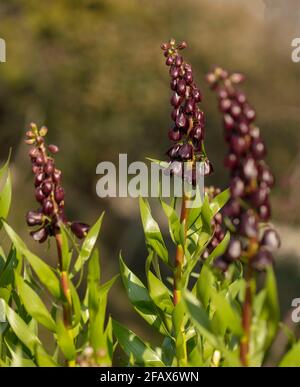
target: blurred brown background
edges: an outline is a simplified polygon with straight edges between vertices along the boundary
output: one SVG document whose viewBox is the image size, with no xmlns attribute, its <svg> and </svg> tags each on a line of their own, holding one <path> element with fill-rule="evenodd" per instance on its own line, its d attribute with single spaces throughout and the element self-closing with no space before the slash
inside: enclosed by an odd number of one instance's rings
<svg viewBox="0 0 300 387">
<path fill-rule="evenodd" d="M 204 94 L 203 108 L 207 118 L 207 150 L 215 168 L 215 175 L 206 183 L 226 187 L 227 173 L 221 164 L 225 150 L 222 138 L 221 118 L 217 111 L 215 98 L 204 83 L 204 76 L 213 64 L 245 73 L 247 78 L 244 88 L 257 111 L 257 120 L 268 146 L 268 160 L 276 176 L 277 184 L 273 194 L 273 218 L 281 233 L 283 245 L 277 260 L 277 268 L 283 318 L 294 328 L 290 320 L 292 298 L 300 297 L 300 252 L 299 248 L 300 212 L 299 196 L 300 188 L 300 101 L 299 86 L 300 65 L 291 61 L 291 39 L 300 36 L 299 2 L 291 0 L 254 0 L 250 2 L 233 0 L 186 0 L 182 2 L 150 0 L 63 0 L 52 2 L 44 0 L 0 0 L 0 37 L 7 41 L 7 63 L 0 63 L 0 154 L 3 162 L 12 146 L 13 198 L 10 222 L 25 239 L 33 250 L 54 262 L 51 249 L 37 245 L 30 239 L 23 219 L 27 210 L 35 207 L 31 172 L 24 139 L 25 127 L 32 121 L 49 126 L 49 140 L 61 148 L 56 160 L 64 173 L 64 184 L 67 191 L 66 206 L 69 217 L 93 223 L 101 211 L 106 210 L 100 245 L 104 279 L 118 271 L 118 253 L 121 248 L 126 261 L 142 274 L 146 255 L 136 199 L 98 199 L 95 192 L 97 164 L 103 160 L 118 161 L 118 153 L 128 153 L 129 161 L 143 160 L 147 157 L 162 158 L 168 146 L 167 131 L 170 125 L 169 76 L 159 44 L 171 37 L 187 41 L 186 58 L 193 66 L 195 74 Z M 150 337 L 143 322 L 133 314 L 119 284 L 111 294 L 110 309 L 115 316 L 146 337 Z M 168 231 L 162 218 L 163 230 Z"/>
</svg>

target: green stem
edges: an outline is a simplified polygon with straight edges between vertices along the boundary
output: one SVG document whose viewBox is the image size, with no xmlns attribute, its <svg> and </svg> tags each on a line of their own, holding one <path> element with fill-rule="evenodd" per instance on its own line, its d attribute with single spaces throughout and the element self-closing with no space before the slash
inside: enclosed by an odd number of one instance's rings
<svg viewBox="0 0 300 387">
<path fill-rule="evenodd" d="M 64 324 L 67 328 L 71 327 L 72 323 L 72 304 L 71 291 L 69 285 L 69 281 L 67 272 L 63 270 L 62 246 L 62 237 L 60 231 L 57 231 L 55 234 L 56 243 L 58 255 L 59 264 L 59 268 L 61 272 L 60 277 L 61 286 L 63 294 L 65 298 L 65 302 L 63 304 L 63 316 Z"/>
<path fill-rule="evenodd" d="M 180 302 L 182 295 L 182 289 L 181 291 L 182 283 L 182 279 L 184 260 L 184 249 L 182 245 L 177 246 L 175 261 L 174 279 L 173 298 L 173 302 L 175 306 Z M 179 334 L 176 335 L 176 354 L 177 358 L 178 366 L 187 366 L 187 358 L 186 341 L 184 325 L 182 322 Z M 186 205 L 187 198 L 185 194 L 182 199 L 181 214 L 180 220 L 182 224 L 185 221 L 184 240 L 186 240 L 187 231 L 187 227 L 188 209 Z"/>
<path fill-rule="evenodd" d="M 250 333 L 251 329 L 252 311 L 252 291 L 251 287 L 252 277 L 252 270 L 249 264 L 248 269 L 246 276 L 246 282 L 245 297 L 242 314 L 242 322 L 244 333 L 241 341 L 240 348 L 240 358 L 241 364 L 245 367 L 249 367 L 249 355 Z"/>
</svg>

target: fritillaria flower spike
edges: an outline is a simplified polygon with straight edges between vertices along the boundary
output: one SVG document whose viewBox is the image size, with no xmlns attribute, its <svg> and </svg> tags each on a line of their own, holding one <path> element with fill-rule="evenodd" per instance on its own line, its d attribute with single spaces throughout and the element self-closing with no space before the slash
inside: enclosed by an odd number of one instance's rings
<svg viewBox="0 0 300 387">
<path fill-rule="evenodd" d="M 61 170 L 58 169 L 55 164 L 54 156 L 59 150 L 56 145 L 47 145 L 45 139 L 48 129 L 44 126 L 39 129 L 33 122 L 26 134 L 26 143 L 31 146 L 29 153 L 32 165 L 32 170 L 34 174 L 35 197 L 40 206 L 37 210 L 32 210 L 28 212 L 26 218 L 28 226 L 35 228 L 30 233 L 33 239 L 41 243 L 47 240 L 48 236 L 53 236 L 59 229 L 61 224 L 70 225 L 72 231 L 77 237 L 82 238 L 85 236 L 89 228 L 86 224 L 78 222 L 71 223 L 67 221 L 64 211 L 65 204 L 64 200 L 65 196 L 64 188 L 61 184 L 62 176 Z"/>
<path fill-rule="evenodd" d="M 203 174 L 208 175 L 212 173 L 213 169 L 211 164 L 206 155 L 204 147 L 205 121 L 204 113 L 199 107 L 202 97 L 201 92 L 194 80 L 194 76 L 192 66 L 186 62 L 180 53 L 180 51 L 187 47 L 186 41 L 176 45 L 175 39 L 171 39 L 169 43 L 163 43 L 161 47 L 166 58 L 166 64 L 169 68 L 170 78 L 171 76 L 170 86 L 172 93 L 170 102 L 172 106 L 171 117 L 173 121 L 172 127 L 168 133 L 169 139 L 174 143 L 167 152 L 171 162 L 177 161 L 179 166 L 178 170 L 172 172 L 177 175 L 181 174 L 182 162 L 193 162 L 193 166 L 197 162 L 201 162 L 204 168 Z M 193 175 L 192 180 L 195 180 Z"/>
<path fill-rule="evenodd" d="M 276 231 L 265 224 L 270 220 L 271 211 L 269 198 L 270 190 L 274 183 L 274 177 L 264 159 L 266 155 L 266 147 L 261 137 L 260 130 L 255 124 L 256 112 L 247 100 L 246 95 L 237 87 L 245 78 L 243 74 L 237 73 L 230 74 L 225 70 L 217 66 L 207 76 L 207 81 L 212 89 L 217 93 L 220 111 L 223 115 L 224 134 L 229 150 L 225 160 L 225 165 L 230 171 L 230 183 L 231 199 L 225 208 L 223 213 L 231 222 L 231 231 L 234 231 L 226 253 L 217 263 L 221 268 L 225 269 L 229 263 L 241 257 L 248 259 L 252 267 L 257 270 L 262 270 L 273 262 L 272 252 L 280 246 L 280 239 Z"/>
</svg>

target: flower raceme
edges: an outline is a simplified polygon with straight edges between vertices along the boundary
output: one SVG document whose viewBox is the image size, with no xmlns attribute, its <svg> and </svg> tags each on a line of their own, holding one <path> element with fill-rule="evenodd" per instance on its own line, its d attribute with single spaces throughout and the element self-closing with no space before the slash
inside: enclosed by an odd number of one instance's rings
<svg viewBox="0 0 300 387">
<path fill-rule="evenodd" d="M 273 262 L 272 251 L 276 250 L 280 244 L 279 236 L 275 230 L 266 225 L 270 218 L 271 212 L 269 197 L 270 190 L 274 183 L 274 177 L 264 159 L 266 155 L 266 147 L 261 137 L 260 130 L 255 124 L 256 113 L 247 100 L 245 93 L 237 87 L 245 78 L 243 74 L 237 73 L 230 74 L 225 70 L 217 66 L 206 77 L 208 83 L 218 96 L 220 110 L 223 115 L 224 135 L 229 151 L 223 164 L 230 170 L 230 183 L 231 199 L 224 209 L 223 214 L 230 222 L 230 228 L 233 233 L 226 253 L 216 262 L 222 269 L 226 269 L 230 262 L 242 257 L 256 270 L 263 270 Z"/>
<path fill-rule="evenodd" d="M 34 174 L 35 196 L 36 200 L 40 204 L 40 208 L 36 210 L 32 210 L 27 213 L 26 219 L 28 226 L 36 228 L 30 233 L 33 239 L 41 243 L 47 240 L 48 236 L 53 236 L 60 227 L 61 224 L 70 225 L 73 233 L 79 238 L 84 238 L 89 228 L 87 224 L 79 222 L 75 222 L 71 223 L 67 221 L 64 210 L 65 204 L 64 200 L 65 196 L 65 191 L 61 184 L 62 176 L 61 171 L 55 165 L 55 161 L 53 157 L 59 150 L 56 145 L 47 145 L 45 139 L 48 129 L 44 126 L 39 129 L 33 122 L 26 134 L 26 143 L 32 146 L 29 152 L 29 156 L 32 164 L 32 170 Z"/>
<path fill-rule="evenodd" d="M 194 76 L 192 66 L 186 62 L 179 52 L 188 46 L 184 41 L 176 45 L 175 39 L 171 39 L 168 43 L 163 43 L 161 47 L 166 58 L 166 65 L 168 66 L 171 79 L 170 84 L 172 95 L 170 102 L 172 106 L 171 117 L 173 121 L 173 125 L 167 134 L 170 140 L 173 144 L 166 153 L 172 163 L 170 172 L 180 176 L 183 172 L 182 167 L 182 162 L 191 162 L 192 166 L 192 175 L 189 180 L 194 184 L 196 179 L 196 163 L 201 161 L 202 167 L 202 173 L 209 176 L 213 171 L 212 165 L 206 155 L 204 147 L 205 121 L 204 113 L 198 106 L 202 99 L 201 91 L 197 86 L 194 80 Z"/>
</svg>

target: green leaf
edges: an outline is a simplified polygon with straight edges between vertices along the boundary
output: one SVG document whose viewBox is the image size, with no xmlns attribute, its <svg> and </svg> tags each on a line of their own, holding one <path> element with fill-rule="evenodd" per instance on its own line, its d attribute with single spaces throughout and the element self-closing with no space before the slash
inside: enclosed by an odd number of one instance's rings
<svg viewBox="0 0 300 387">
<path fill-rule="evenodd" d="M 208 315 L 198 300 L 191 293 L 186 291 L 184 294 L 184 300 L 186 307 L 187 313 L 191 320 L 194 324 L 196 329 L 199 331 L 200 335 L 204 336 L 213 347 L 219 348 L 219 340 L 214 334 Z"/>
<path fill-rule="evenodd" d="M 159 315 L 156 307 L 150 296 L 148 291 L 144 285 L 139 279 L 125 264 L 120 255 L 120 269 L 121 277 L 129 299 L 134 308 L 149 324 L 157 329 L 162 334 L 166 335 L 168 334 L 167 330 L 164 325 L 162 320 Z"/>
<path fill-rule="evenodd" d="M 156 221 L 152 217 L 148 202 L 142 198 L 139 199 L 141 217 L 146 240 L 146 244 L 152 248 L 164 262 L 168 264 L 169 259 L 168 255 L 168 251 L 166 247 L 161 233 L 158 225 Z"/>
<path fill-rule="evenodd" d="M 153 349 L 134 333 L 114 320 L 113 321 L 113 331 L 120 345 L 129 358 L 133 357 L 136 364 L 143 366 L 154 366 L 163 367 L 164 364 L 157 353 Z"/>
<path fill-rule="evenodd" d="M 90 316 L 89 334 L 90 342 L 94 349 L 96 351 L 108 343 L 109 339 L 107 336 L 108 333 L 104 331 L 104 325 L 106 314 L 106 310 L 108 293 L 118 277 L 117 275 L 108 281 L 99 288 L 98 306 L 96 311 L 92 318 Z"/>
<path fill-rule="evenodd" d="M 24 345 L 32 352 L 33 354 L 36 346 L 41 344 L 38 338 L 32 331 L 22 318 L 11 308 L 7 304 L 3 299 L 0 299 L 0 304 L 2 304 L 2 308 L 4 311 L 11 328 L 15 334 Z"/>
<path fill-rule="evenodd" d="M 210 203 L 210 208 L 212 212 L 212 213 L 214 217 L 227 202 L 230 198 L 230 190 L 228 189 L 226 189 L 215 197 Z"/>
<path fill-rule="evenodd" d="M 71 293 L 72 302 L 73 310 L 73 322 L 74 326 L 76 326 L 80 323 L 81 317 L 81 304 L 79 296 L 74 285 L 70 279 L 69 281 L 69 285 Z"/>
<path fill-rule="evenodd" d="M 279 302 L 278 298 L 276 280 L 275 275 L 272 267 L 267 269 L 266 284 L 266 300 L 265 304 L 264 309 L 267 314 L 268 318 L 267 317 L 268 325 L 268 333 L 266 343 L 266 348 L 268 348 L 276 334 L 279 327 L 280 313 L 279 306 Z"/>
<path fill-rule="evenodd" d="M 172 314 L 173 309 L 174 305 L 171 299 L 169 290 L 164 283 L 157 278 L 150 270 L 148 273 L 148 280 L 150 297 L 154 302 L 163 312 L 168 314 Z"/>
<path fill-rule="evenodd" d="M 60 230 L 62 241 L 62 271 L 68 271 L 69 269 L 70 264 L 72 256 L 72 250 L 69 249 L 69 245 L 68 238 L 67 234 L 64 228 L 65 227 L 61 227 Z"/>
<path fill-rule="evenodd" d="M 5 287 L 11 284 L 13 284 L 14 276 L 14 270 L 17 266 L 18 262 L 16 251 L 13 247 L 10 251 L 10 252 L 2 270 L 0 274 L 0 287 Z"/>
<path fill-rule="evenodd" d="M 207 309 L 210 300 L 212 295 L 213 288 L 215 284 L 216 281 L 214 276 L 212 272 L 208 266 L 207 265 L 203 265 L 201 270 L 200 275 L 196 283 L 196 291 L 198 299 L 200 300 L 205 309 Z"/>
<path fill-rule="evenodd" d="M 213 263 L 215 259 L 223 255 L 225 252 L 227 248 L 228 244 L 230 240 L 230 233 L 228 230 L 225 236 L 215 249 L 212 252 L 208 257 L 205 262 L 205 265 L 209 265 Z"/>
<path fill-rule="evenodd" d="M 195 326 L 195 328 L 201 336 L 205 338 L 210 345 L 214 348 L 220 350 L 223 354 L 225 358 L 226 364 L 229 366 L 240 366 L 238 355 L 236 351 L 230 351 L 225 345 L 222 337 L 215 335 L 212 326 L 211 322 L 208 315 L 201 305 L 199 301 L 194 297 L 192 293 L 186 291 L 184 294 L 184 300 L 186 307 L 187 313 L 189 317 Z"/>
<path fill-rule="evenodd" d="M 181 233 L 181 226 L 180 221 L 175 210 L 170 206 L 168 204 L 161 200 L 162 207 L 168 219 L 169 227 L 169 231 L 172 239 L 175 244 L 178 245 L 182 244 Z"/>
<path fill-rule="evenodd" d="M 8 348 L 10 353 L 11 353 L 12 359 L 11 367 L 36 367 L 35 363 L 30 359 L 29 358 L 25 358 L 22 352 L 22 348 L 19 346 L 16 347 L 14 351 L 12 347 L 5 339 L 5 342 Z"/>
<path fill-rule="evenodd" d="M 90 318 L 92 321 L 99 307 L 99 302 L 100 290 L 99 292 L 100 284 L 100 272 L 99 253 L 97 249 L 95 249 L 92 254 L 88 264 L 88 274 L 87 278 L 88 294 L 88 303 Z"/>
<path fill-rule="evenodd" d="M 26 245 L 10 226 L 5 222 L 3 222 L 4 228 L 11 240 L 17 250 L 23 255 L 24 255 L 27 260 L 30 264 L 42 283 L 50 292 L 53 296 L 59 299 L 61 294 L 60 288 L 60 284 L 58 279 L 50 267 L 36 255 L 29 251 Z"/>
<path fill-rule="evenodd" d="M 74 267 L 76 272 L 79 272 L 82 268 L 84 264 L 89 258 L 97 240 L 99 234 L 103 219 L 104 214 L 103 212 L 97 221 L 91 228 L 88 233 L 85 239 L 81 248 L 80 253 L 75 263 Z"/>
<path fill-rule="evenodd" d="M 215 291 L 212 294 L 212 302 L 214 305 L 216 312 L 215 312 L 223 326 L 233 332 L 236 336 L 240 337 L 243 335 L 243 331 L 240 317 L 236 311 L 228 298 L 221 295 Z"/>
<path fill-rule="evenodd" d="M 57 367 L 58 365 L 54 360 L 45 350 L 42 346 L 37 346 L 35 354 L 37 361 L 38 366 L 43 367 Z"/>
<path fill-rule="evenodd" d="M 281 367 L 300 367 L 300 340 L 298 343 L 294 345 L 290 351 L 284 356 L 279 365 Z"/>
<path fill-rule="evenodd" d="M 43 302 L 32 288 L 27 284 L 23 280 L 19 275 L 15 274 L 16 285 L 18 289 L 19 295 L 28 313 L 36 320 L 41 324 L 54 333 L 56 330 L 55 323 Z"/>
<path fill-rule="evenodd" d="M 8 158 L 8 159 L 4 166 L 0 169 L 0 181 L 5 175 L 6 177 L 5 181 L 0 192 L 0 218 L 6 219 L 10 208 L 12 191 L 11 182 L 11 178 L 9 168 L 9 164 L 10 154 Z"/>
<path fill-rule="evenodd" d="M 76 355 L 76 351 L 70 330 L 67 329 L 64 324 L 62 320 L 58 318 L 56 323 L 57 329 L 57 341 L 60 348 L 67 360 L 72 360 L 74 359 Z"/>
</svg>

